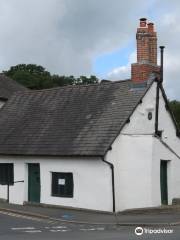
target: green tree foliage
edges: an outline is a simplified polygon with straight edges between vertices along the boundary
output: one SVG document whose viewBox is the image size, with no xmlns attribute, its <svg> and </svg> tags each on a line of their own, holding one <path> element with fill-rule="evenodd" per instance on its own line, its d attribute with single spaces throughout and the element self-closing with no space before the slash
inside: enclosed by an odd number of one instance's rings
<svg viewBox="0 0 180 240">
<path fill-rule="evenodd" d="M 4 74 L 18 82 L 23 85 L 31 89 L 43 89 L 61 86 L 70 85 L 74 85 L 89 84 L 98 83 L 98 79 L 94 76 L 87 77 L 85 76 L 81 76 L 77 78 L 73 76 L 67 76 L 51 75 L 44 67 L 33 64 L 21 64 L 14 66 L 10 67 L 10 69 L 6 71 L 4 71 Z"/>
<path fill-rule="evenodd" d="M 175 100 L 171 101 L 170 100 L 170 104 L 171 110 L 172 110 L 176 120 L 180 128 L 180 102 Z"/>
</svg>

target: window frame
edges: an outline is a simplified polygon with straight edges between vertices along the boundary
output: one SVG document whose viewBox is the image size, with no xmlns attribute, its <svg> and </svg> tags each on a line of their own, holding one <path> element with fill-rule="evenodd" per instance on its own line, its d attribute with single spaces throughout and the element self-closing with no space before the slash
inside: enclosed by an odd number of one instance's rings
<svg viewBox="0 0 180 240">
<path fill-rule="evenodd" d="M 71 172 L 51 172 L 51 195 L 52 197 L 69 198 L 73 198 L 74 194 L 74 184 L 73 173 Z M 61 184 L 58 184 L 59 179 L 65 179 L 65 184 L 61 186 Z M 69 186 L 69 190 L 68 188 Z"/>
<path fill-rule="evenodd" d="M 10 185 L 10 186 L 14 185 L 14 163 L 0 163 L 0 185 Z M 2 170 L 3 174 L 1 174 L 1 172 Z M 3 168 L 5 169 L 2 169 Z"/>
</svg>

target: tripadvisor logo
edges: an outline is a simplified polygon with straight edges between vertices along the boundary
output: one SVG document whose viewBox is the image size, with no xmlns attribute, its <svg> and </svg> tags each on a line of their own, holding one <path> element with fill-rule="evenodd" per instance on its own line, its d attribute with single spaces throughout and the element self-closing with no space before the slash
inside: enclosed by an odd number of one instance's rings
<svg viewBox="0 0 180 240">
<path fill-rule="evenodd" d="M 159 228 L 155 229 L 149 228 L 136 227 L 135 230 L 135 234 L 139 236 L 143 234 L 171 234 L 173 233 L 173 229 Z"/>
<path fill-rule="evenodd" d="M 135 234 L 140 236 L 141 235 L 143 234 L 143 228 L 141 227 L 136 227 L 135 230 Z"/>
</svg>

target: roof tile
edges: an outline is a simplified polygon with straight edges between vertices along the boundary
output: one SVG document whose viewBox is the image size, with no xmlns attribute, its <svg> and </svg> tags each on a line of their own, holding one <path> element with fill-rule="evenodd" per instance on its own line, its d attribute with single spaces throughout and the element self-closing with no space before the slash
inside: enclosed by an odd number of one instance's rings
<svg viewBox="0 0 180 240">
<path fill-rule="evenodd" d="M 46 90 L 39 91 L 19 92 L 13 95 L 2 110 L 0 112 L 0 154 L 35 155 L 59 155 L 63 156 L 82 155 L 100 156 L 104 155 L 120 131 L 120 130 L 140 100 L 146 92 L 147 88 L 142 88 L 135 91 L 131 91 L 131 81 L 127 81 L 111 82 L 98 84 L 75 86 L 69 86 Z"/>
</svg>

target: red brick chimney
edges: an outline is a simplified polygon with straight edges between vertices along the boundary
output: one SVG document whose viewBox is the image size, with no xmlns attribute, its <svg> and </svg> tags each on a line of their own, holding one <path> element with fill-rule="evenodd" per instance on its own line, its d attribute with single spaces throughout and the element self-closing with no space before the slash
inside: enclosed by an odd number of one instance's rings
<svg viewBox="0 0 180 240">
<path fill-rule="evenodd" d="M 140 25 L 137 29 L 136 37 L 137 43 L 137 63 L 132 64 L 131 67 L 131 77 L 133 82 L 136 83 L 141 83 L 147 81 L 152 75 L 160 72 L 160 68 L 157 64 L 157 35 L 155 31 L 154 30 L 154 24 L 152 23 L 147 23 L 147 19 L 145 18 L 141 18 L 140 21 Z"/>
</svg>

